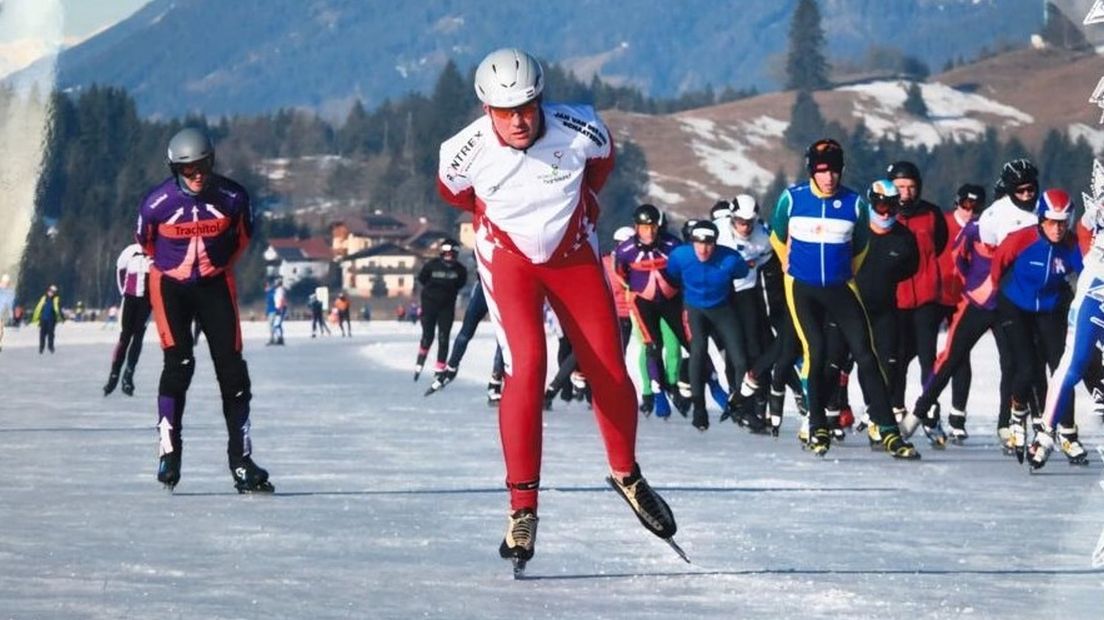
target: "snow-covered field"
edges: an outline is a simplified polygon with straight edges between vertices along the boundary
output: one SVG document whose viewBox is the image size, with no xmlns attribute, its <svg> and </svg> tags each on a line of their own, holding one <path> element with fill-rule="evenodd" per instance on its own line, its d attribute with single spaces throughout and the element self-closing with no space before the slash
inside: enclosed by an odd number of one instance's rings
<svg viewBox="0 0 1104 620">
<path fill-rule="evenodd" d="M 677 538 L 694 562 L 688 566 L 642 528 L 621 500 L 604 485 L 605 460 L 591 414 L 582 404 L 558 402 L 546 416 L 540 532 L 528 581 L 514 581 L 496 551 L 505 526 L 506 502 L 495 412 L 485 405 L 484 390 L 493 342 L 486 324 L 473 342 L 458 380 L 439 395 L 421 396 L 429 381 L 410 382 L 417 335 L 412 324 L 356 323 L 356 338 L 309 339 L 306 324 L 292 323 L 286 348 L 265 347 L 261 324 L 246 325 L 246 351 L 255 387 L 253 426 L 256 460 L 270 471 L 278 493 L 270 497 L 238 496 L 225 465 L 225 433 L 206 347 L 201 344 L 184 427 L 183 480 L 172 495 L 155 482 L 156 444 L 154 402 L 161 357 L 150 329 L 134 397 L 101 395 L 115 332 L 96 325 L 62 324 L 55 356 L 37 354 L 35 330 L 9 331 L 0 354 L 0 618 L 909 618 L 1101 618 L 1104 572 L 1091 570 L 1090 557 L 1104 525 L 1101 461 L 1074 470 L 1059 455 L 1035 477 L 998 452 L 994 435 L 995 352 L 987 339 L 976 353 L 969 444 L 939 452 L 924 448 L 921 463 L 897 463 L 850 437 L 821 461 L 799 450 L 792 414 L 780 439 L 751 436 L 727 422 L 700 434 L 683 419 L 641 421 L 638 455 L 645 473 L 670 502 L 681 526 Z M 1102 442 L 1101 424 L 1080 404 L 1082 436 L 1090 450 Z"/>
</svg>

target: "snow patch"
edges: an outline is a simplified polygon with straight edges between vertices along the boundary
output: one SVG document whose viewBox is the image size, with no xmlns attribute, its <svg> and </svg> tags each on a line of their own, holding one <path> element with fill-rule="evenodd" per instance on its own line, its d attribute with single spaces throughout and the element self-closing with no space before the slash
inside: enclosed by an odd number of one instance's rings
<svg viewBox="0 0 1104 620">
<path fill-rule="evenodd" d="M 656 180 L 665 176 L 654 171 L 648 171 L 649 179 L 647 190 L 647 195 L 655 201 L 662 204 L 671 205 L 678 204 L 684 202 L 684 197 L 677 193 L 664 189 Z"/>
<path fill-rule="evenodd" d="M 754 161 L 751 156 L 753 147 L 761 147 L 778 138 L 789 124 L 784 121 L 764 116 L 748 121 L 742 121 L 735 127 L 718 126 L 713 120 L 683 116 L 679 120 L 684 129 L 695 138 L 691 140 L 690 147 L 699 160 L 701 167 L 726 186 L 742 189 L 761 190 L 769 185 L 773 179 L 773 174 Z"/>
<path fill-rule="evenodd" d="M 928 110 L 928 119 L 909 117 L 903 110 L 909 83 L 902 81 L 881 81 L 843 87 L 838 90 L 857 94 L 852 115 L 862 120 L 877 138 L 899 135 L 906 145 L 932 147 L 945 142 L 975 141 L 981 138 L 989 124 L 999 128 L 1008 128 L 1033 123 L 1034 118 L 1018 109 L 973 93 L 965 93 L 938 82 L 920 84 L 921 95 Z"/>
<path fill-rule="evenodd" d="M 1075 142 L 1079 139 L 1085 139 L 1092 149 L 1094 153 L 1099 154 L 1104 152 L 1104 129 L 1097 128 L 1081 123 L 1070 124 L 1068 131 L 1068 137 Z"/>
</svg>

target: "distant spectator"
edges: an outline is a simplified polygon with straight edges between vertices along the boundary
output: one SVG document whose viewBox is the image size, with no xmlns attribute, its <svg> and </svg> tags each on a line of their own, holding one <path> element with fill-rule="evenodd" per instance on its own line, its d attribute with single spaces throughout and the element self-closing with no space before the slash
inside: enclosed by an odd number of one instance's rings
<svg viewBox="0 0 1104 620">
<path fill-rule="evenodd" d="M 311 328 L 311 337 L 316 338 L 319 331 L 327 335 L 333 335 L 326 323 L 323 313 L 323 303 L 315 294 L 311 294 L 308 301 L 308 306 L 310 310 L 312 323 Z"/>
<path fill-rule="evenodd" d="M 343 290 L 334 302 L 334 308 L 338 315 L 338 324 L 342 334 L 342 338 L 346 336 L 346 329 L 348 337 L 352 337 L 350 314 L 351 304 L 346 294 Z"/>
<path fill-rule="evenodd" d="M 33 312 L 31 322 L 39 325 L 39 353 L 42 354 L 47 347 L 52 354 L 55 350 L 54 346 L 55 330 L 57 323 L 64 320 L 61 310 L 60 299 L 56 285 L 50 285 L 44 295 L 40 298 Z"/>
<path fill-rule="evenodd" d="M 2 346 L 5 326 L 12 317 L 12 312 L 14 300 L 14 289 L 11 285 L 11 280 L 9 275 L 5 273 L 0 278 L 0 346 Z"/>
</svg>

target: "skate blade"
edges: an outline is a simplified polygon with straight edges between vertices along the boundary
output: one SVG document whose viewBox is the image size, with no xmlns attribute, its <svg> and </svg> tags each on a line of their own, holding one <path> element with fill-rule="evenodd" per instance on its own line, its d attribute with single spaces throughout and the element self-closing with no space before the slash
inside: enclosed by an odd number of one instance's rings
<svg viewBox="0 0 1104 620">
<path fill-rule="evenodd" d="M 256 494 L 264 495 L 273 494 L 275 491 L 274 486 L 270 483 L 266 482 L 259 486 L 250 488 L 246 487 L 236 487 L 239 494 L 248 495 L 258 495 Z"/>
<path fill-rule="evenodd" d="M 688 564 L 691 564 L 691 562 L 684 550 L 671 538 L 664 538 L 663 540 L 669 545 L 682 560 Z"/>
<path fill-rule="evenodd" d="M 516 580 L 520 580 L 525 578 L 525 571 L 527 563 L 527 560 L 516 558 L 511 558 L 513 574 L 513 578 Z"/>
<path fill-rule="evenodd" d="M 443 384 L 439 385 L 435 383 L 428 388 L 423 395 L 427 397 L 433 394 L 442 389 L 444 386 Z"/>
<path fill-rule="evenodd" d="M 1022 448 L 1015 448 L 1013 451 L 1018 463 L 1022 465 L 1025 461 L 1025 450 Z"/>
</svg>

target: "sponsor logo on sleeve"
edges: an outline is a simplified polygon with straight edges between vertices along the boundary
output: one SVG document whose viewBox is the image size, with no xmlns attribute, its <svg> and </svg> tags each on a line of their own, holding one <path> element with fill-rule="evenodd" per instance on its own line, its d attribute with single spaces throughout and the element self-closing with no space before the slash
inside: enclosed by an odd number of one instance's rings
<svg viewBox="0 0 1104 620">
<path fill-rule="evenodd" d="M 455 155 L 451 158 L 446 174 L 446 178 L 450 181 L 465 178 L 472 162 L 471 156 L 474 154 L 483 137 L 483 131 L 476 131 L 467 141 L 463 143 Z"/>
</svg>

